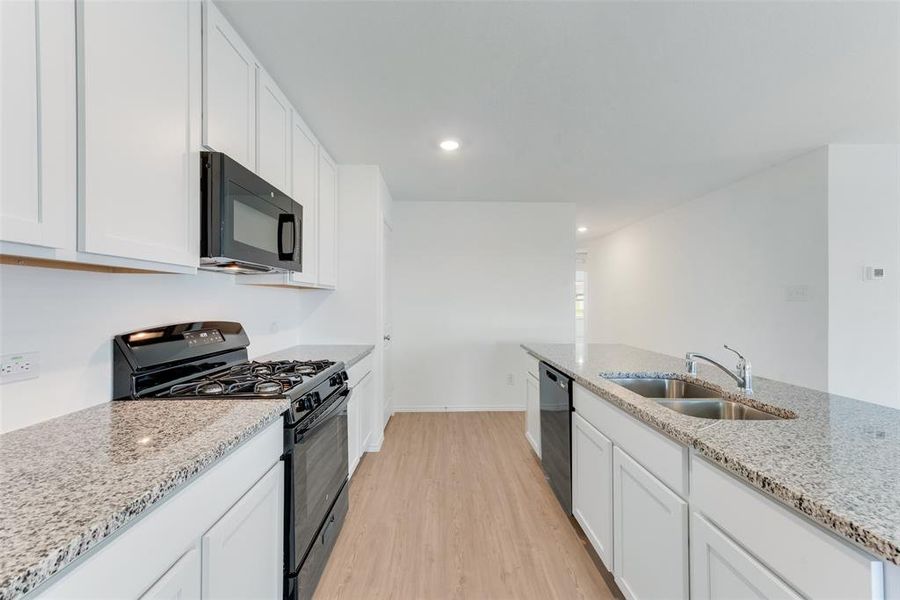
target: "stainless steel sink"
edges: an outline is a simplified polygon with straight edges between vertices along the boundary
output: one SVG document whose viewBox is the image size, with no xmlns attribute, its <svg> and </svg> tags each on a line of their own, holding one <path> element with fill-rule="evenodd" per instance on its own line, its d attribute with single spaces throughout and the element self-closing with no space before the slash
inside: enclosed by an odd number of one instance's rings
<svg viewBox="0 0 900 600">
<path fill-rule="evenodd" d="M 744 404 L 720 398 L 717 391 L 700 385 L 675 379 L 659 378 L 610 378 L 609 380 L 635 393 L 653 400 L 662 406 L 685 415 L 706 419 L 729 420 L 776 420 L 782 417 L 753 408 Z"/>
<path fill-rule="evenodd" d="M 611 378 L 609 380 L 639 395 L 652 399 L 663 398 L 671 399 L 692 398 L 718 398 L 722 395 L 715 390 L 696 384 L 675 379 L 657 378 Z"/>
<path fill-rule="evenodd" d="M 718 398 L 719 399 L 653 399 L 660 405 L 676 412 L 690 416 L 707 419 L 730 420 L 777 420 L 782 418 L 740 403 Z"/>
</svg>

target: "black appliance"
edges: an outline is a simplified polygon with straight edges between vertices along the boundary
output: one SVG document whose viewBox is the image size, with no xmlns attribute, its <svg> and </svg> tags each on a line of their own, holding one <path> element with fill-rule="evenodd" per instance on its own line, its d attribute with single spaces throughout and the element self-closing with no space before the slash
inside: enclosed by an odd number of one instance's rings
<svg viewBox="0 0 900 600">
<path fill-rule="evenodd" d="M 348 510 L 348 436 L 347 407 L 350 391 L 343 363 L 328 361 L 249 361 L 247 354 L 248 338 L 240 323 L 209 321 L 161 326 L 115 336 L 113 346 L 113 395 L 115 400 L 168 399 L 225 399 L 284 398 L 290 400 L 290 408 L 284 416 L 285 515 L 284 534 L 284 599 L 304 600 L 312 596 Z"/>
<path fill-rule="evenodd" d="M 278 271 L 302 271 L 302 206 L 273 186 L 223 153 L 213 152 L 201 152 L 201 230 L 200 267 L 209 270 L 220 270 L 233 273 L 256 273 Z"/>
<path fill-rule="evenodd" d="M 540 372 L 540 416 L 541 438 L 541 458 L 542 466 L 551 488 L 568 515 L 572 514 L 571 428 L 572 398 L 572 379 L 541 361 L 539 368 Z"/>
</svg>

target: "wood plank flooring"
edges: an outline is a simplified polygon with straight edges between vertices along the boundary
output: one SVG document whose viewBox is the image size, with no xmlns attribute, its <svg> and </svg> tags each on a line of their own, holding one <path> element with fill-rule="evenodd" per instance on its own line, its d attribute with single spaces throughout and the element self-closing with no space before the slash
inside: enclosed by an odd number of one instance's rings
<svg viewBox="0 0 900 600">
<path fill-rule="evenodd" d="M 390 420 L 381 452 L 367 454 L 351 481 L 349 514 L 316 593 L 316 599 L 434 599 L 457 598 L 490 599 L 614 598 L 588 553 L 584 543 L 557 503 L 524 436 L 524 413 L 469 413 L 398 413 Z"/>
</svg>

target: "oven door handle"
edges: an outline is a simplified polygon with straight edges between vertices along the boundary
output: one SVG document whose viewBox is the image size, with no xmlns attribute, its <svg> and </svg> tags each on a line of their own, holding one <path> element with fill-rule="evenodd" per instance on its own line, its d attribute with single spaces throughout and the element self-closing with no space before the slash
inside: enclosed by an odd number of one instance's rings
<svg viewBox="0 0 900 600">
<path fill-rule="evenodd" d="M 347 405 L 351 390 L 348 386 L 338 393 L 342 398 L 335 402 L 327 411 L 323 413 L 312 422 L 309 427 L 300 428 L 295 431 L 294 439 L 296 443 L 302 440 L 305 436 L 314 432 L 325 424 L 343 408 Z"/>
</svg>

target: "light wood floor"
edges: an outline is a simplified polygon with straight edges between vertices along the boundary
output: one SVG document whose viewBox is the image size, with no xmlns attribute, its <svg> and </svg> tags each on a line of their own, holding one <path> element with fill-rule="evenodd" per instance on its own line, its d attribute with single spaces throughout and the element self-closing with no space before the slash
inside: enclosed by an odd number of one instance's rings
<svg viewBox="0 0 900 600">
<path fill-rule="evenodd" d="M 351 481 L 349 514 L 316 593 L 316 599 L 433 599 L 456 598 L 489 599 L 613 598 L 583 542 L 556 501 L 524 437 L 524 413 L 398 413 L 390 420 L 381 452 L 367 454 Z"/>
</svg>

